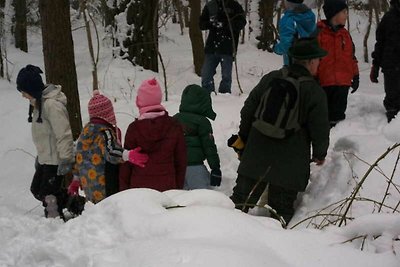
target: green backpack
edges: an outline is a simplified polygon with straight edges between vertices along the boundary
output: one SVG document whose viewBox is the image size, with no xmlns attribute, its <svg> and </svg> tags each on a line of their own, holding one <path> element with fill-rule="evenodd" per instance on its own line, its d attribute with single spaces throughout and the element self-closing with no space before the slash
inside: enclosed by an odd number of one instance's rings
<svg viewBox="0 0 400 267">
<path fill-rule="evenodd" d="M 300 96 L 299 92 L 301 83 L 307 81 L 313 81 L 313 77 L 305 76 L 297 78 L 289 76 L 287 68 L 281 68 L 281 76 L 272 79 L 262 97 L 255 113 L 255 120 L 252 125 L 255 128 L 265 135 L 272 138 L 283 139 L 302 129 L 299 121 L 299 108 Z"/>
</svg>

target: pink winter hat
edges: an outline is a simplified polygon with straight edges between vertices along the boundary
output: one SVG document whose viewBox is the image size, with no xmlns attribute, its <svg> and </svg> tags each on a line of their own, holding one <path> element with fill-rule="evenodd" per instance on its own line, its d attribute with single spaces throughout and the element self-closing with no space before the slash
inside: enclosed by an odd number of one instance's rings
<svg viewBox="0 0 400 267">
<path fill-rule="evenodd" d="M 161 105 L 162 97 L 161 89 L 156 79 L 154 78 L 143 81 L 138 90 L 136 100 L 136 104 L 139 110 L 140 115 L 141 115 L 150 111 L 156 111 L 165 110 L 165 108 Z"/>
<path fill-rule="evenodd" d="M 88 111 L 90 119 L 95 118 L 99 118 L 104 120 L 110 124 L 114 126 L 116 125 L 116 120 L 114 111 L 112 103 L 110 99 L 109 99 L 105 96 L 100 94 L 99 90 L 94 90 L 93 95 L 88 104 Z"/>
</svg>

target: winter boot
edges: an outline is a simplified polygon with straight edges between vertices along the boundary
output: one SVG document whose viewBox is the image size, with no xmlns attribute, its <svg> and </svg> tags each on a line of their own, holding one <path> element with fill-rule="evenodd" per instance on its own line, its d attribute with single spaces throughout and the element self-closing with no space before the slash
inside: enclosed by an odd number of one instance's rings
<svg viewBox="0 0 400 267">
<path fill-rule="evenodd" d="M 45 196 L 45 205 L 46 203 L 45 212 L 47 218 L 55 218 L 60 216 L 59 212 L 58 211 L 57 198 L 53 195 L 49 195 Z"/>
</svg>

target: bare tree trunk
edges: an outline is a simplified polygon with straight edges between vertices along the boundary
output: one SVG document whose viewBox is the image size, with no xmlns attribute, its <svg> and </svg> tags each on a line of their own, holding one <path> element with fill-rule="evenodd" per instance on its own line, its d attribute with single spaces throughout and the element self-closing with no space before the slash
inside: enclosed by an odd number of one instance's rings
<svg viewBox="0 0 400 267">
<path fill-rule="evenodd" d="M 4 78 L 4 69 L 3 56 L 2 45 L 3 47 L 4 29 L 4 14 L 5 0 L 0 0 L 0 77 L 3 78 Z"/>
<path fill-rule="evenodd" d="M 189 27 L 190 23 L 189 12 L 189 10 L 188 6 L 183 6 L 183 14 L 185 27 Z"/>
<path fill-rule="evenodd" d="M 182 36 L 184 33 L 184 26 L 185 28 L 184 24 L 182 10 L 182 4 L 181 0 L 173 0 L 173 2 L 176 8 L 178 15 L 178 17 L 181 33 Z"/>
<path fill-rule="evenodd" d="M 80 0 L 80 7 L 81 11 L 83 14 L 84 21 L 85 23 L 85 27 L 87 35 L 88 45 L 90 55 L 92 63 L 92 81 L 93 79 L 92 85 L 92 89 L 94 90 L 99 89 L 98 83 L 97 68 L 97 64 L 94 53 L 92 37 L 90 25 L 86 12 L 87 10 L 86 4 L 86 0 Z"/>
<path fill-rule="evenodd" d="M 115 24 L 114 20 L 114 16 L 118 13 L 118 9 L 116 7 L 116 0 L 113 0 L 113 7 L 109 7 L 107 3 L 108 0 L 101 0 L 100 7 L 101 12 L 103 17 L 103 23 L 105 27 L 110 26 L 114 26 Z"/>
<path fill-rule="evenodd" d="M 283 8 L 283 1 L 282 1 L 277 11 L 277 19 L 276 26 L 277 24 L 276 28 L 279 33 L 279 25 L 280 21 Z"/>
<path fill-rule="evenodd" d="M 198 23 L 201 11 L 200 1 L 194 0 L 189 0 L 190 11 L 190 17 L 189 34 L 192 46 L 192 50 L 195 73 L 199 76 L 201 76 L 201 70 L 204 60 L 204 43 L 201 31 L 199 27 L 199 23 Z"/>
<path fill-rule="evenodd" d="M 130 34 L 124 42 L 124 47 L 128 48 L 128 59 L 134 64 L 142 66 L 146 69 L 149 69 L 155 72 L 158 72 L 158 27 L 156 23 L 158 22 L 158 12 L 155 12 L 158 5 L 158 0 L 148 0 L 144 1 L 131 1 L 129 6 L 127 8 L 127 24 L 131 26 Z"/>
<path fill-rule="evenodd" d="M 369 5 L 368 20 L 368 24 L 367 28 L 363 41 L 363 42 L 364 62 L 367 63 L 369 62 L 368 41 L 372 23 L 373 9 L 373 3 L 371 3 L 375 0 L 369 0 Z"/>
<path fill-rule="evenodd" d="M 244 13 L 247 18 L 248 15 L 248 10 L 249 0 L 245 0 L 245 4 Z M 242 31 L 241 39 L 240 43 L 243 44 L 245 43 L 245 26 Z"/>
<path fill-rule="evenodd" d="M 69 4 L 69 0 L 39 0 L 39 10 L 41 18 L 42 35 L 43 43 L 43 50 L 46 78 L 46 82 L 61 85 L 63 91 L 66 95 L 68 100 L 67 106 L 71 128 L 74 139 L 78 138 L 82 128 L 79 96 L 75 63 L 70 19 Z"/>
<path fill-rule="evenodd" d="M 373 8 L 375 12 L 374 13 L 375 15 L 376 25 L 378 25 L 380 21 L 380 16 L 379 18 L 380 11 L 380 7 L 379 0 L 372 0 L 373 4 L 372 2 L 372 8 Z M 371 3 L 371 0 L 370 1 Z"/>
<path fill-rule="evenodd" d="M 276 29 L 273 23 L 273 16 L 274 0 L 260 0 L 259 3 L 259 15 L 262 22 L 261 34 L 255 38 L 259 40 L 259 42 L 257 45 L 258 48 L 264 50 L 268 48 L 275 41 L 276 33 Z"/>
<path fill-rule="evenodd" d="M 20 49 L 25 52 L 28 52 L 27 35 L 27 15 L 26 0 L 14 0 L 15 14 L 15 43 L 15 47 Z"/>
</svg>

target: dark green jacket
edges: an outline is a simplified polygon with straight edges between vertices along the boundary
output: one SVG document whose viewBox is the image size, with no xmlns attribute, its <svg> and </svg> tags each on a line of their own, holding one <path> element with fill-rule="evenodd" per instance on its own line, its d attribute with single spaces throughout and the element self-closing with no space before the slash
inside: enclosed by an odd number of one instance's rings
<svg viewBox="0 0 400 267">
<path fill-rule="evenodd" d="M 325 158 L 329 144 L 329 127 L 327 103 L 326 97 L 324 92 L 317 82 L 313 80 L 301 83 L 300 91 L 299 116 L 302 129 L 290 136 L 284 139 L 276 139 L 265 136 L 252 126 L 255 111 L 259 103 L 261 97 L 268 85 L 273 78 L 281 75 L 281 71 L 273 71 L 263 77 L 259 83 L 251 92 L 245 102 L 241 112 L 241 120 L 239 128 L 239 134 L 245 143 L 245 147 L 238 170 L 238 174 L 258 180 L 261 177 L 272 184 L 298 191 L 304 191 L 308 183 L 310 172 L 310 159 L 313 157 L 321 160 Z M 289 76 L 311 76 L 308 70 L 300 65 L 294 65 L 289 67 Z M 269 173 L 266 172 L 270 166 Z M 313 151 L 311 156 L 311 146 Z"/>
<path fill-rule="evenodd" d="M 211 99 L 209 92 L 203 88 L 197 85 L 188 85 L 183 92 L 179 112 L 174 117 L 181 123 L 184 129 L 187 152 L 188 165 L 201 165 L 206 158 L 211 169 L 220 169 L 220 162 L 213 136 L 212 126 L 210 122 L 207 118 L 214 120 L 216 115 L 212 108 Z"/>
</svg>

